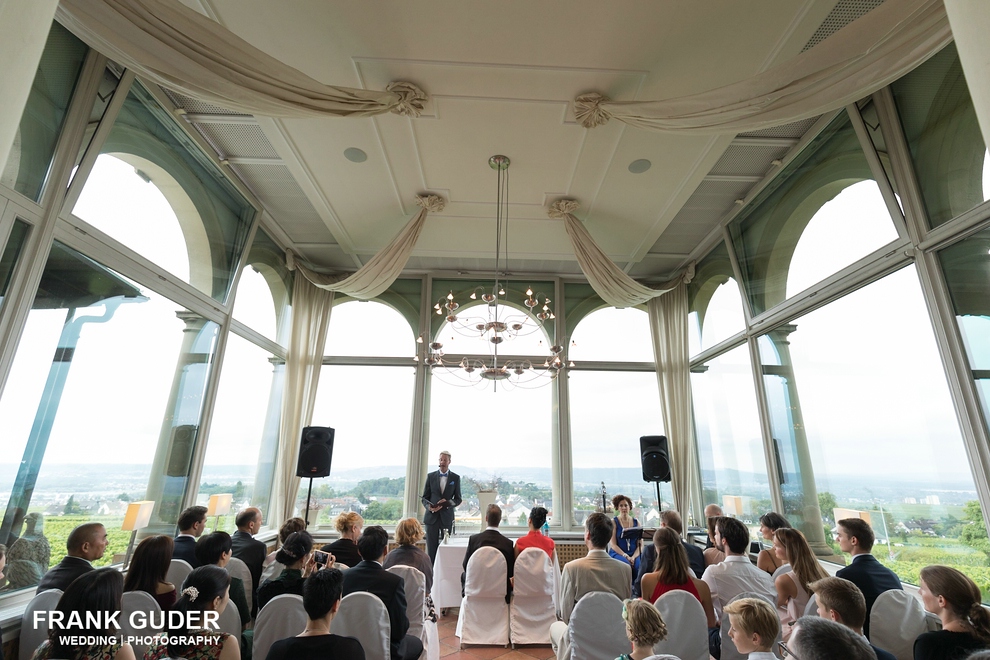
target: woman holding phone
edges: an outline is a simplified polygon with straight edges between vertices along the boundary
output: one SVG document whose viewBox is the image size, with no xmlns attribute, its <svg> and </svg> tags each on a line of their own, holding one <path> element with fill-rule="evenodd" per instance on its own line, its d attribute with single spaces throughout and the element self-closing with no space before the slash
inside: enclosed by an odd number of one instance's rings
<svg viewBox="0 0 990 660">
<path fill-rule="evenodd" d="M 305 531 L 292 533 L 286 540 L 276 557 L 276 561 L 287 567 L 277 578 L 263 581 L 258 590 L 258 605 L 260 610 L 275 596 L 288 593 L 302 595 L 306 578 L 311 574 L 323 568 L 334 567 L 334 555 L 318 551 L 326 563 L 318 563 L 314 556 L 312 535 Z"/>
</svg>

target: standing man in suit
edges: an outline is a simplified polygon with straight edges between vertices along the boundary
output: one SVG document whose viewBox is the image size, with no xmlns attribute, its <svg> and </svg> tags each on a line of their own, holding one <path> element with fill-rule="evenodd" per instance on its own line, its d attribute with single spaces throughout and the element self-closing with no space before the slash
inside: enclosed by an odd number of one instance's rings
<svg viewBox="0 0 990 660">
<path fill-rule="evenodd" d="M 640 570 L 632 585 L 632 598 L 641 598 L 641 582 L 644 575 L 653 571 L 656 558 L 656 547 L 651 544 L 645 546 L 641 555 Z M 705 564 L 703 551 L 698 546 L 682 539 L 681 542 L 686 552 L 691 570 L 699 580 L 704 573 Z M 679 535 L 683 535 L 683 525 L 679 512 L 669 509 L 660 514 L 660 527 L 669 527 Z"/>
<path fill-rule="evenodd" d="M 235 519 L 236 530 L 232 536 L 232 555 L 247 564 L 252 580 L 253 607 L 252 616 L 257 612 L 257 600 L 256 593 L 260 582 L 263 564 L 267 556 L 267 547 L 265 543 L 254 539 L 253 535 L 257 534 L 263 523 L 263 516 L 261 510 L 255 507 L 250 507 L 239 512 Z"/>
<path fill-rule="evenodd" d="M 505 558 L 507 567 L 506 602 L 510 602 L 514 562 L 515 556 L 513 542 L 498 531 L 502 515 L 502 509 L 497 504 L 490 504 L 486 511 L 487 528 L 480 533 L 470 536 L 463 562 L 463 571 L 461 577 L 463 597 L 468 562 L 475 551 L 481 547 L 493 547 L 500 551 Z"/>
<path fill-rule="evenodd" d="M 372 593 L 382 601 L 388 612 L 391 626 L 390 637 L 390 657 L 399 660 L 415 660 L 423 653 L 422 639 L 407 634 L 409 624 L 403 578 L 383 568 L 382 564 L 388 551 L 388 533 L 380 526 L 365 527 L 357 543 L 359 551 L 364 560 L 344 572 L 342 593 L 345 597 L 351 593 L 362 591 Z"/>
<path fill-rule="evenodd" d="M 858 587 L 864 596 L 866 604 L 866 616 L 863 628 L 865 636 L 869 637 L 870 612 L 879 594 L 888 590 L 901 590 L 902 586 L 898 577 L 888 568 L 882 565 L 871 553 L 875 538 L 874 532 L 868 523 L 858 518 L 849 518 L 837 521 L 836 539 L 842 552 L 852 554 L 852 560 L 850 565 L 836 572 L 836 576 L 850 581 Z"/>
<path fill-rule="evenodd" d="M 200 565 L 195 556 L 195 547 L 197 538 L 203 533 L 206 523 L 208 509 L 204 506 L 194 506 L 186 509 L 181 513 L 177 522 L 179 533 L 174 539 L 173 559 L 182 559 L 196 569 Z"/>
<path fill-rule="evenodd" d="M 422 498 L 422 502 L 426 509 L 424 524 L 426 531 L 427 548 L 431 563 L 435 561 L 442 530 L 451 530 L 454 520 L 454 510 L 462 501 L 461 496 L 460 477 L 448 469 L 451 459 L 450 451 L 441 451 L 439 458 L 439 470 L 428 474 Z"/>
<path fill-rule="evenodd" d="M 108 542 L 106 530 L 102 523 L 86 523 L 76 527 L 70 533 L 66 542 L 67 554 L 59 564 L 49 570 L 43 577 L 38 586 L 38 593 L 51 589 L 65 590 L 76 578 L 90 571 L 94 570 L 91 562 L 103 556 Z"/>
</svg>

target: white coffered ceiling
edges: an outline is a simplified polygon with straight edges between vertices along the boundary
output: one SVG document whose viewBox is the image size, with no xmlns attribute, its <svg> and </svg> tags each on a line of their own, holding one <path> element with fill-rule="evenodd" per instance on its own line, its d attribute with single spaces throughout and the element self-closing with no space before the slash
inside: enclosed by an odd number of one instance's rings
<svg viewBox="0 0 990 660">
<path fill-rule="evenodd" d="M 183 0 L 263 50 L 324 83 L 379 90 L 395 79 L 414 82 L 431 96 L 423 116 L 413 119 L 390 114 L 370 118 L 284 119 L 235 117 L 172 94 L 172 99 L 187 110 L 193 124 L 263 202 L 281 238 L 318 266 L 354 269 L 386 244 L 413 213 L 416 193 L 437 191 L 449 200 L 445 211 L 430 217 L 408 266 L 412 270 L 476 271 L 493 267 L 496 178 L 486 161 L 496 152 L 510 157 L 510 270 L 573 275 L 579 272 L 561 222 L 546 217 L 546 206 L 559 197 L 576 198 L 583 205 L 578 213 L 608 256 L 637 276 L 662 276 L 675 269 L 743 195 L 788 151 L 811 122 L 756 136 L 660 134 L 629 127 L 615 121 L 591 131 L 574 122 L 572 99 L 582 92 L 599 91 L 616 100 L 664 99 L 707 90 L 745 78 L 792 57 L 820 37 L 819 27 L 838 27 L 878 4 L 878 0 L 551 1 L 535 0 L 467 1 Z M 653 166 L 642 175 L 629 172 L 630 163 L 639 159 L 649 159 Z M 347 148 L 361 148 L 368 160 L 356 164 L 343 156 Z"/>
</svg>

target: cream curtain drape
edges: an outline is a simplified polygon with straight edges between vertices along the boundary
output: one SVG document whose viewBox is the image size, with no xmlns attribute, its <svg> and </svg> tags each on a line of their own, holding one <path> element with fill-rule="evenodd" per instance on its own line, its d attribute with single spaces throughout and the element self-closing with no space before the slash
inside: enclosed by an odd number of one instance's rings
<svg viewBox="0 0 990 660">
<path fill-rule="evenodd" d="M 567 234 L 571 242 L 580 267 L 593 288 L 606 303 L 618 308 L 630 307 L 644 303 L 668 291 L 679 282 L 689 283 L 694 273 L 693 264 L 666 288 L 652 288 L 635 281 L 615 265 L 597 245 L 585 227 L 572 213 L 579 207 L 579 202 L 572 200 L 559 200 L 552 204 L 548 212 L 549 217 L 563 219 Z"/>
<path fill-rule="evenodd" d="M 392 112 L 404 115 L 419 116 L 428 97 L 415 84 L 393 81 L 384 92 L 325 85 L 259 50 L 218 23 L 174 0 L 61 0 L 56 17 L 60 22 L 93 48 L 149 80 L 196 99 L 214 103 L 227 109 L 248 114 L 278 117 L 363 116 Z"/>
<path fill-rule="evenodd" d="M 313 412 L 333 299 L 333 292 L 318 288 L 302 277 L 295 277 L 293 288 L 291 331 L 287 357 L 277 460 L 273 490 L 273 500 L 268 517 L 271 526 L 277 528 L 282 522 L 295 514 L 295 503 L 300 481 L 295 475 L 302 429 L 310 424 Z"/>
<path fill-rule="evenodd" d="M 687 286 L 680 282 L 670 291 L 647 302 L 654 349 L 664 425 L 669 447 L 674 505 L 686 520 L 692 501 L 700 502 L 698 455 L 693 436 L 688 338 L 688 303 Z"/>
<path fill-rule="evenodd" d="M 818 115 L 859 100 L 908 73 L 950 42 L 952 37 L 942 0 L 886 0 L 883 4 L 843 28 L 819 44 L 781 65 L 742 81 L 717 89 L 685 97 L 656 101 L 613 102 L 599 93 L 582 94 L 575 101 L 576 118 L 588 128 L 603 124 L 612 118 L 640 128 L 658 131 L 737 133 L 775 126 Z"/>
<path fill-rule="evenodd" d="M 442 211 L 445 206 L 445 199 L 436 195 L 422 195 L 417 197 L 416 203 L 422 208 L 406 225 L 392 241 L 375 255 L 370 261 L 357 271 L 349 276 L 319 274 L 297 262 L 291 252 L 287 252 L 287 265 L 290 270 L 296 270 L 314 285 L 322 289 L 341 292 L 358 299 L 367 300 L 374 298 L 386 290 L 402 272 L 423 228 L 428 213 Z"/>
</svg>

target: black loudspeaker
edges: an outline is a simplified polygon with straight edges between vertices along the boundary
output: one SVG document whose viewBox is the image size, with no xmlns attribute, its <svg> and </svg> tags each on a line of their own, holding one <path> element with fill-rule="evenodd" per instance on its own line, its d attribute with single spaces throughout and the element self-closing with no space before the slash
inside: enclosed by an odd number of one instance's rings
<svg viewBox="0 0 990 660">
<path fill-rule="evenodd" d="M 330 473 L 334 439 L 334 429 L 327 427 L 317 427 L 313 426 L 303 428 L 296 476 L 301 477 L 327 477 Z"/>
<path fill-rule="evenodd" d="M 667 436 L 641 436 L 640 442 L 643 478 L 646 482 L 668 482 L 671 480 Z"/>
</svg>

